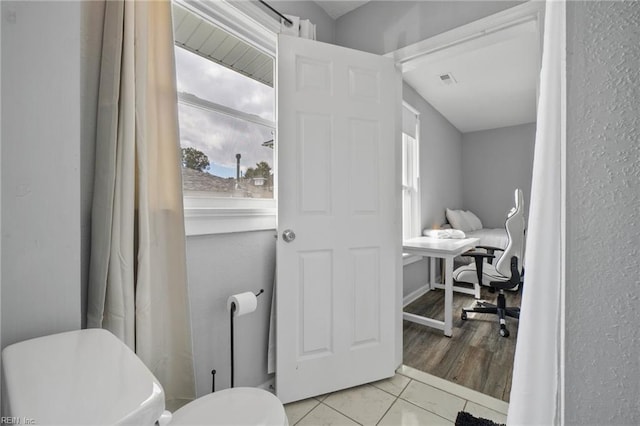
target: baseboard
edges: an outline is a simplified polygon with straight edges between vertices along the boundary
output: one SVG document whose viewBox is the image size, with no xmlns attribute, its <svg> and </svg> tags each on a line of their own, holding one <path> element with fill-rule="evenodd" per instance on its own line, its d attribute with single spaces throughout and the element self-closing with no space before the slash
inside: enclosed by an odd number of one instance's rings
<svg viewBox="0 0 640 426">
<path fill-rule="evenodd" d="M 425 284 L 409 294 L 407 296 L 403 297 L 403 308 L 419 298 L 423 295 L 430 291 L 430 288 L 428 284 Z"/>
</svg>

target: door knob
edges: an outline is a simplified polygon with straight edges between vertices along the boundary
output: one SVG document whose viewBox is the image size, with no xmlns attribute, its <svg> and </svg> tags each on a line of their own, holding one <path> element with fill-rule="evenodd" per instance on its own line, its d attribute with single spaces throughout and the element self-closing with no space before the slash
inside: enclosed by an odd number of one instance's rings
<svg viewBox="0 0 640 426">
<path fill-rule="evenodd" d="M 291 241 L 295 240 L 296 236 L 293 230 L 289 229 L 288 229 L 284 231 L 282 235 L 284 241 L 288 243 L 293 242 Z"/>
</svg>

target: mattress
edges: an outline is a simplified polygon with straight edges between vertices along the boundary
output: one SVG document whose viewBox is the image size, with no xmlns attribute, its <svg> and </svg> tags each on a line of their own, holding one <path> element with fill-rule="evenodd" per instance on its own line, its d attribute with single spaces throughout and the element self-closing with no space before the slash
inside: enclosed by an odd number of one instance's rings
<svg viewBox="0 0 640 426">
<path fill-rule="evenodd" d="M 508 242 L 508 238 L 507 234 L 506 229 L 502 228 L 484 228 L 479 230 L 473 231 L 469 231 L 465 232 L 466 236 L 472 238 L 480 238 L 480 245 L 484 245 L 496 247 L 501 248 L 506 248 Z"/>
</svg>

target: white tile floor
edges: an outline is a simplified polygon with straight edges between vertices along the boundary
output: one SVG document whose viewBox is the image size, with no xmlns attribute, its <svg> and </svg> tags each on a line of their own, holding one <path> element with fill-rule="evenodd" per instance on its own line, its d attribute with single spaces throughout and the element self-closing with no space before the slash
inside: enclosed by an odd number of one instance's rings
<svg viewBox="0 0 640 426">
<path fill-rule="evenodd" d="M 464 410 L 476 416 L 490 419 L 498 423 L 506 423 L 507 403 L 403 365 L 392 378 L 325 395 L 284 405 L 291 426 L 298 425 L 372 425 L 408 426 L 413 425 L 453 425 L 458 412 Z"/>
</svg>

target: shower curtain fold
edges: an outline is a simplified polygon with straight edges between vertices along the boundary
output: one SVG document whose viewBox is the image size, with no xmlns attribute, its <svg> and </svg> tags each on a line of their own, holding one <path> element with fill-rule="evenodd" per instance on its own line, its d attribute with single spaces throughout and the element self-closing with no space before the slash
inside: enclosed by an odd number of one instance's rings
<svg viewBox="0 0 640 426">
<path fill-rule="evenodd" d="M 168 409 L 174 409 L 195 398 L 195 386 L 189 308 L 186 277 L 186 257 L 179 143 L 173 33 L 170 1 L 138 2 L 119 1 L 106 1 L 99 96 L 94 195 L 92 210 L 92 235 L 87 314 L 87 326 L 107 328 L 133 349 L 163 385 Z"/>
</svg>

